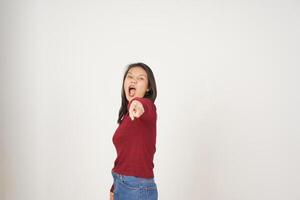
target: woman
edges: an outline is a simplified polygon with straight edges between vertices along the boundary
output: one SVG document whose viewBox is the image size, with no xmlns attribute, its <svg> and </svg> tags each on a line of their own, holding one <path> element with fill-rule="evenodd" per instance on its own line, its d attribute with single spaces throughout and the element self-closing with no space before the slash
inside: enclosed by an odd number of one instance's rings
<svg viewBox="0 0 300 200">
<path fill-rule="evenodd" d="M 121 93 L 122 99 L 122 103 L 119 112 L 119 117 L 117 121 L 119 125 L 114 134 L 112 139 L 117 152 L 117 157 L 114 163 L 114 166 L 111 172 L 113 177 L 114 182 L 111 187 L 110 192 L 110 199 L 119 200 L 158 200 L 158 193 L 153 171 L 154 165 L 153 160 L 156 149 L 156 124 L 157 118 L 156 107 L 154 103 L 157 95 L 156 82 L 152 71 L 149 66 L 143 63 L 133 63 L 128 66 L 124 74 Z"/>
</svg>

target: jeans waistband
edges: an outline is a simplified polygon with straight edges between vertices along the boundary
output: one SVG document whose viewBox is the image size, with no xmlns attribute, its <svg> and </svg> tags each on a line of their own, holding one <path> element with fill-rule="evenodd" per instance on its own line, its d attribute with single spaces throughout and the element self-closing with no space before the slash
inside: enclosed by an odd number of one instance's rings
<svg viewBox="0 0 300 200">
<path fill-rule="evenodd" d="M 129 176 L 120 174 L 112 171 L 112 173 L 111 171 L 113 177 L 116 179 L 118 179 L 122 181 L 136 181 L 148 183 L 154 183 L 155 181 L 155 179 L 153 178 L 144 178 L 133 176 Z"/>
</svg>

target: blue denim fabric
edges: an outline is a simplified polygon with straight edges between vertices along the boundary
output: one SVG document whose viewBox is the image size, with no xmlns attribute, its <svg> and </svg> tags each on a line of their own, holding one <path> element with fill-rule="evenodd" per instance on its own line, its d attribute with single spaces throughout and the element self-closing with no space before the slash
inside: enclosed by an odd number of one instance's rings
<svg viewBox="0 0 300 200">
<path fill-rule="evenodd" d="M 114 200 L 157 200 L 158 198 L 158 193 L 157 186 L 155 182 L 154 178 L 142 178 L 134 176 L 129 176 L 123 175 L 113 172 L 111 172 L 114 180 Z"/>
</svg>

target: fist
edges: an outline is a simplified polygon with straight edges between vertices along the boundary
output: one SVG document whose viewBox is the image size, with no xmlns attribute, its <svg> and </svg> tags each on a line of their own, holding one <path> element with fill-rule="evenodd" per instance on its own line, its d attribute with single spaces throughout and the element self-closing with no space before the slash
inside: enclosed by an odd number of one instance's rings
<svg viewBox="0 0 300 200">
<path fill-rule="evenodd" d="M 139 118 L 144 112 L 144 108 L 142 104 L 142 103 L 137 100 L 133 100 L 131 103 L 130 107 L 129 108 L 129 115 L 132 121 L 133 119 L 134 121 L 134 117 Z"/>
</svg>

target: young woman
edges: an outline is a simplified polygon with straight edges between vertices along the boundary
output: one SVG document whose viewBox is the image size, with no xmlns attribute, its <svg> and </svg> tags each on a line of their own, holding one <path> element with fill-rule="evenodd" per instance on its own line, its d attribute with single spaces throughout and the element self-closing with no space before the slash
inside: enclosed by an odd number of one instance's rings
<svg viewBox="0 0 300 200">
<path fill-rule="evenodd" d="M 112 140 L 117 152 L 117 157 L 114 163 L 114 166 L 111 171 L 114 181 L 110 190 L 110 199 L 117 200 L 158 200 L 158 192 L 153 171 L 154 165 L 153 160 L 156 149 L 156 124 L 157 118 L 156 107 L 154 103 L 157 95 L 156 82 L 152 70 L 145 63 L 135 63 L 128 65 L 123 78 L 121 97 L 122 101 L 121 106 L 119 111 L 118 126 L 112 138 Z"/>
</svg>

